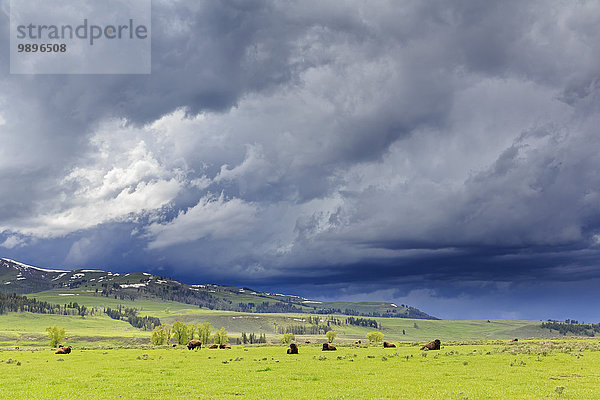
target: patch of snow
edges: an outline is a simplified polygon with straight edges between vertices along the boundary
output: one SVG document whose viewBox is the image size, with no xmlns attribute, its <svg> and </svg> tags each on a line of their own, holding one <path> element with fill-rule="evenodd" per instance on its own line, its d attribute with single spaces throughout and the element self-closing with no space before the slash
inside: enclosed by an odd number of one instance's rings
<svg viewBox="0 0 600 400">
<path fill-rule="evenodd" d="M 302 302 L 305 303 L 309 303 L 320 304 L 323 302 L 319 301 L 315 301 L 307 300 Z"/>
<path fill-rule="evenodd" d="M 151 274 L 149 273 L 143 273 L 143 275 L 147 276 L 151 276 Z"/>
<path fill-rule="evenodd" d="M 80 270 L 80 272 L 89 273 L 103 273 L 106 271 L 98 270 L 91 269 L 88 269 L 84 270 Z"/>
<path fill-rule="evenodd" d="M 147 283 L 137 283 L 135 284 L 121 284 L 120 287 L 123 288 L 138 288 L 147 286 Z"/>
<path fill-rule="evenodd" d="M 71 272 L 66 270 L 46 269 L 40 268 L 21 263 L 11 259 L 3 258 L 1 260 L 7 261 L 15 264 L 21 267 L 28 268 L 30 268 L 45 272 Z"/>
<path fill-rule="evenodd" d="M 80 294 L 66 293 L 61 293 L 57 295 L 61 296 L 77 296 Z"/>
<path fill-rule="evenodd" d="M 24 280 L 27 278 L 25 277 L 20 276 L 22 277 L 17 277 L 17 280 Z"/>
<path fill-rule="evenodd" d="M 397 304 L 392 303 L 390 305 L 395 308 L 399 307 L 396 305 Z"/>
<path fill-rule="evenodd" d="M 82 278 L 86 275 L 82 273 L 76 273 L 72 275 L 70 279 L 72 279 L 70 280 Z"/>
<path fill-rule="evenodd" d="M 168 283 L 168 281 L 164 280 L 157 280 L 156 283 L 160 284 L 164 284 Z"/>
<path fill-rule="evenodd" d="M 13 282 L 7 281 L 9 282 L 5 282 L 5 285 L 11 284 Z"/>
<path fill-rule="evenodd" d="M 206 286 L 207 285 L 202 285 L 199 284 L 195 285 L 191 285 L 192 287 L 201 288 L 205 288 Z"/>
<path fill-rule="evenodd" d="M 66 275 L 66 271 L 65 273 L 62 273 L 55 278 L 51 280 L 54 281 L 55 281 L 61 278 Z"/>
</svg>

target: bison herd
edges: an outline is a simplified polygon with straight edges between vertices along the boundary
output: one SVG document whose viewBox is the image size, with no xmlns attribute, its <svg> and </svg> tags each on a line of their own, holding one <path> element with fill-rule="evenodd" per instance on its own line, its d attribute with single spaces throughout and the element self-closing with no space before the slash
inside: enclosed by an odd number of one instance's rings
<svg viewBox="0 0 600 400">
<path fill-rule="evenodd" d="M 420 348 L 420 350 L 440 350 L 441 346 L 441 342 L 439 339 L 435 339 Z M 65 347 L 61 343 L 54 354 L 70 354 L 72 350 L 72 346 Z M 188 350 L 195 349 L 201 349 L 202 345 L 200 340 L 190 340 L 187 345 Z M 292 342 L 287 350 L 287 354 L 299 354 L 298 345 Z M 208 347 L 210 349 L 231 349 L 231 346 L 227 344 L 214 344 Z M 338 349 L 335 346 L 329 343 L 323 343 L 322 347 L 322 351 L 334 351 Z M 384 340 L 383 345 L 384 348 L 396 348 L 395 344 L 385 341 Z M 517 338 L 510 340 L 510 342 L 518 342 Z M 360 339 L 354 343 L 357 344 L 361 344 Z"/>
</svg>

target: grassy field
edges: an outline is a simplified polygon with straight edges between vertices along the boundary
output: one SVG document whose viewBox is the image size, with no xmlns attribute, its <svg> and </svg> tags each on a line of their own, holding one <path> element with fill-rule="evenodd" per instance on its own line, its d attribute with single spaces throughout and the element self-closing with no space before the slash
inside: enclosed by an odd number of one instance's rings
<svg viewBox="0 0 600 400">
<path fill-rule="evenodd" d="M 5 315 L 0 315 L 0 348 L 19 347 L 38 347 L 48 344 L 48 337 L 45 331 L 46 327 L 55 325 L 66 328 L 66 342 L 76 346 L 116 346 L 144 344 L 149 342 L 150 332 L 145 332 L 135 328 L 126 322 L 111 319 L 106 316 L 98 316 L 82 318 L 77 316 L 51 315 L 24 313 L 10 313 Z"/>
<path fill-rule="evenodd" d="M 287 355 L 283 346 L 251 347 L 235 346 L 230 350 L 209 350 L 189 351 L 183 348 L 75 350 L 70 355 L 55 355 L 51 349 L 0 351 L 0 398 L 24 399 L 101 398 L 149 399 L 153 398 L 200 399 L 435 399 L 589 399 L 600 398 L 600 346 L 597 340 L 573 340 L 503 342 L 469 343 L 444 343 L 440 351 L 421 352 L 417 346 L 405 344 L 395 348 L 340 346 L 336 352 L 322 352 L 318 346 L 300 346 L 300 355 Z"/>
<path fill-rule="evenodd" d="M 276 328 L 291 325 L 307 325 L 302 320 L 307 318 L 308 314 L 256 314 L 203 309 L 196 306 L 175 302 L 165 302 L 142 300 L 138 301 L 122 300 L 94 295 L 85 289 L 68 290 L 69 296 L 63 296 L 65 291 L 54 290 L 27 295 L 30 297 L 56 304 L 64 304 L 70 302 L 77 302 L 88 307 L 108 307 L 117 308 L 121 306 L 139 309 L 139 315 L 147 315 L 160 318 L 162 323 L 172 324 L 177 320 L 188 323 L 210 322 L 214 328 L 224 327 L 236 338 L 243 332 L 266 333 L 272 340 L 278 337 Z M 377 317 L 375 318 L 381 324 L 386 340 L 401 341 L 427 341 L 437 338 L 444 340 L 462 340 L 528 338 L 548 338 L 556 336 L 556 332 L 541 329 L 538 321 L 486 320 L 452 321 Z M 375 330 L 371 328 L 348 325 L 332 327 L 338 331 L 338 337 L 352 341 L 365 338 L 366 333 Z M 341 315 L 325 316 L 320 314 L 320 319 L 336 318 L 344 321 L 347 316 Z M 0 333 L 4 324 L 0 315 Z M 311 335 L 310 340 L 317 339 Z"/>
</svg>

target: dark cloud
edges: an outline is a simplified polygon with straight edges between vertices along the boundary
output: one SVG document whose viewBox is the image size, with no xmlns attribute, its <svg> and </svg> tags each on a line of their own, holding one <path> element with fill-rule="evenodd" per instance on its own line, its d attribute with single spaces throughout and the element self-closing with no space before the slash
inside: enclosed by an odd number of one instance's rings
<svg viewBox="0 0 600 400">
<path fill-rule="evenodd" d="M 375 6 L 361 3 L 275 2 L 266 1 L 153 1 L 152 75 L 8 75 L 8 59 L 1 59 L 0 96 L 0 245 L 7 256 L 42 266 L 103 267 L 122 270 L 143 269 L 182 279 L 277 288 L 308 296 L 355 299 L 374 298 L 440 310 L 439 317 L 462 317 L 452 309 L 474 308 L 465 317 L 492 315 L 519 318 L 556 317 L 542 307 L 545 300 L 562 316 L 576 294 L 590 298 L 600 248 L 599 135 L 600 10 L 596 3 L 532 2 L 380 2 Z M 560 306 L 546 292 L 560 289 L 565 304 Z M 514 311 L 520 298 L 533 304 L 526 312 Z M 0 30 L 8 35 L 8 18 L 0 20 Z"/>
</svg>

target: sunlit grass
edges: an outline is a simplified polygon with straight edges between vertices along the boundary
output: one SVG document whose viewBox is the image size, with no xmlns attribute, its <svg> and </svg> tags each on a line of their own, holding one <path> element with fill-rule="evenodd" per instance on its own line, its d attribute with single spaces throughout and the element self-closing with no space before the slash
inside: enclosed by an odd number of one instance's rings
<svg viewBox="0 0 600 400">
<path fill-rule="evenodd" d="M 284 346 L 254 347 L 234 346 L 233 350 L 209 350 L 189 351 L 183 348 L 74 350 L 71 355 L 54 355 L 52 350 L 28 351 L 0 351 L 1 398 L 130 398 L 183 398 L 224 399 L 242 397 L 248 399 L 340 399 L 535 399 L 540 398 L 583 399 L 600 398 L 597 380 L 600 375 L 600 353 L 596 344 L 580 346 L 573 340 L 565 346 L 553 346 L 538 342 L 520 344 L 519 348 L 496 344 L 470 344 L 445 346 L 439 351 L 421 352 L 417 346 L 404 345 L 394 349 L 375 347 L 339 347 L 337 352 L 322 352 L 318 346 L 300 346 L 300 355 L 286 355 Z M 18 360 L 20 366 L 15 362 L 7 363 L 7 359 Z M 556 387 L 565 387 L 559 395 Z"/>
</svg>

